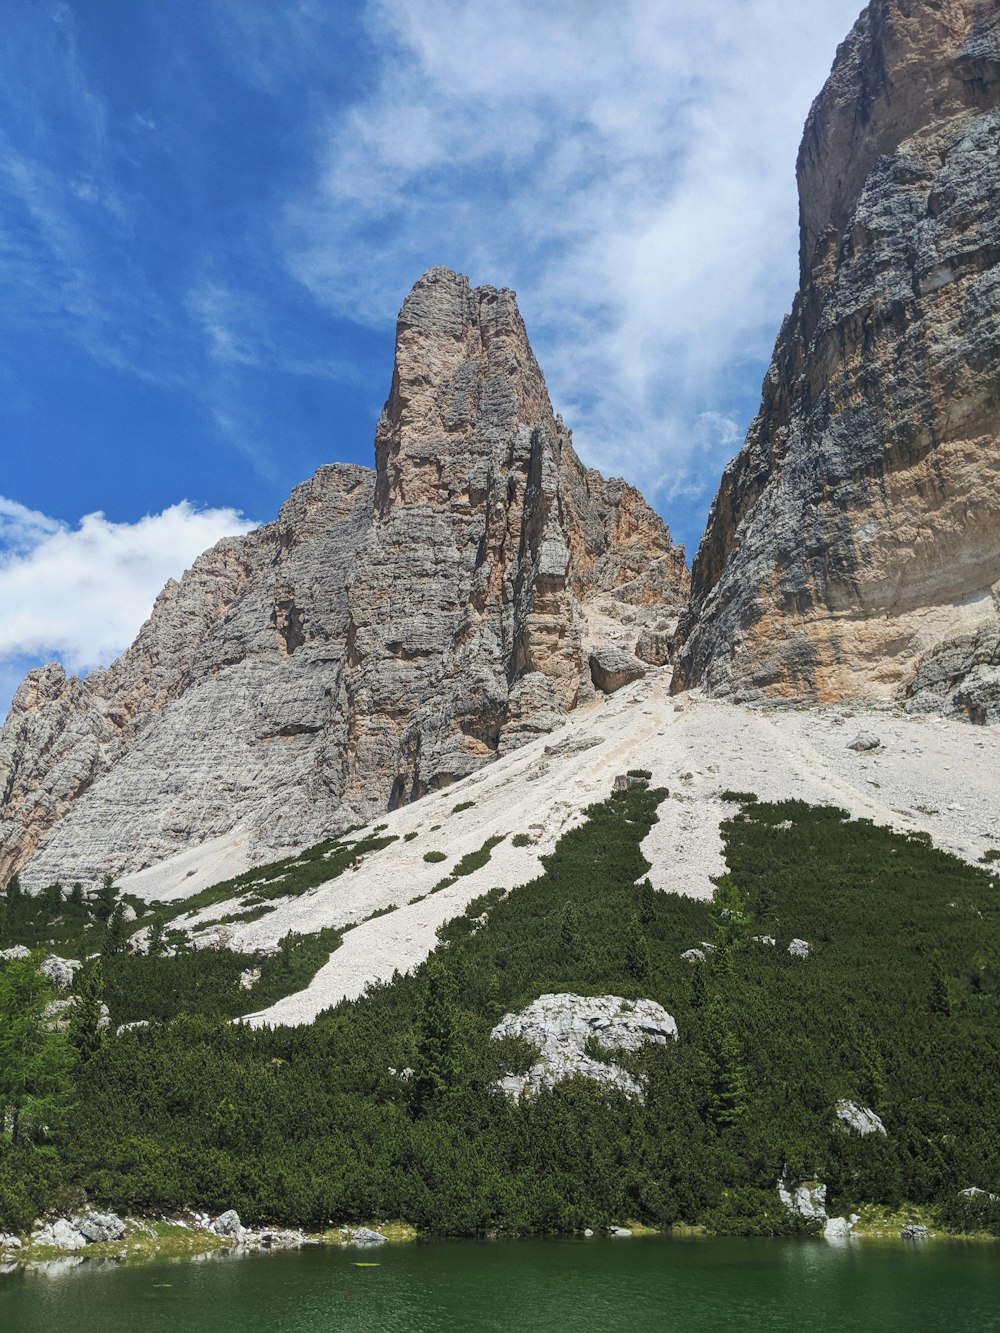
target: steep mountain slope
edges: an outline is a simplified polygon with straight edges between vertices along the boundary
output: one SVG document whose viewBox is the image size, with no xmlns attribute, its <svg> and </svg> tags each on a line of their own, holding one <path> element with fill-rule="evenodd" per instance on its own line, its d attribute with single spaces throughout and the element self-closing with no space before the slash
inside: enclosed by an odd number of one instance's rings
<svg viewBox="0 0 1000 1333">
<path fill-rule="evenodd" d="M 679 631 L 678 689 L 700 683 L 721 694 L 813 701 L 905 696 L 913 709 L 942 710 L 979 721 L 1000 720 L 1000 329 L 1000 12 L 993 0 L 873 0 L 839 51 L 831 77 L 810 112 L 798 160 L 801 226 L 801 287 L 778 339 L 760 410 L 739 457 L 727 468 L 693 567 L 693 599 Z"/>
<path fill-rule="evenodd" d="M 664 632 L 687 594 L 685 557 L 634 489 L 583 468 L 552 408 L 511 291 L 470 287 L 466 278 L 437 268 L 419 280 L 400 311 L 392 389 L 376 431 L 376 470 L 330 465 L 294 491 L 275 523 L 213 547 L 179 582 L 168 584 L 133 646 L 112 667 L 80 681 L 51 666 L 30 674 L 18 691 L 0 738 L 0 881 L 25 865 L 28 886 L 133 871 L 225 834 L 249 864 L 274 848 L 306 844 L 446 785 L 550 727 L 593 691 L 590 653 L 613 642 L 631 649 L 643 625 Z"/>
</svg>

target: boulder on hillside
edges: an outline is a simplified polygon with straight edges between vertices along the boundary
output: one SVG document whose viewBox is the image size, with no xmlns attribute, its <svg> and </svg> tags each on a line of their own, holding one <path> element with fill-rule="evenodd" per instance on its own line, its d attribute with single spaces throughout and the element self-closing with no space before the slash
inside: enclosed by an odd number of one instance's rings
<svg viewBox="0 0 1000 1333">
<path fill-rule="evenodd" d="M 878 1134 L 887 1137 L 887 1132 L 883 1123 L 879 1116 L 869 1108 L 865 1108 L 850 1100 L 840 1100 L 834 1108 L 836 1118 L 853 1131 L 861 1135 Z"/>
<path fill-rule="evenodd" d="M 639 634 L 635 648 L 635 656 L 643 662 L 659 667 L 667 664 L 669 660 L 670 646 L 672 637 L 670 633 L 654 630 L 646 629 Z"/>
<path fill-rule="evenodd" d="M 611 694 L 636 680 L 643 678 L 646 673 L 646 666 L 632 655 L 620 649 L 608 647 L 599 649 L 591 654 L 589 659 L 591 675 L 594 686 L 606 694 Z"/>
<path fill-rule="evenodd" d="M 881 740 L 875 733 L 868 731 L 862 731 L 848 744 L 848 748 L 857 752 L 863 752 L 875 750 L 881 746 Z"/>
<path fill-rule="evenodd" d="M 604 1049 L 634 1051 L 649 1043 L 664 1045 L 678 1036 L 676 1021 L 657 1003 L 647 999 L 629 1001 L 617 996 L 585 997 L 564 993 L 543 995 L 522 1010 L 505 1016 L 491 1033 L 492 1040 L 516 1035 L 539 1049 L 540 1059 L 525 1075 L 508 1075 L 499 1081 L 500 1088 L 517 1098 L 551 1087 L 563 1079 L 577 1074 L 611 1085 L 632 1096 L 642 1096 L 642 1090 L 634 1078 L 618 1066 L 595 1058 L 586 1052 L 589 1041 L 595 1038 Z"/>
</svg>

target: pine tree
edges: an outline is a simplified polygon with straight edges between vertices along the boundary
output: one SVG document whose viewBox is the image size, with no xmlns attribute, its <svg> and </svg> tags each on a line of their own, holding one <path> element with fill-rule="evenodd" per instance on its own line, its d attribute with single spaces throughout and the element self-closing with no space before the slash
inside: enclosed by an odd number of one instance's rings
<svg viewBox="0 0 1000 1333">
<path fill-rule="evenodd" d="M 103 1044 L 104 1034 L 102 1023 L 104 1016 L 102 1006 L 104 987 L 102 962 L 98 958 L 86 970 L 81 981 L 68 1031 L 70 1044 L 75 1050 L 80 1063 L 84 1063 L 93 1057 Z"/>
<path fill-rule="evenodd" d="M 731 1127 L 740 1120 L 747 1110 L 747 1080 L 740 1047 L 719 1003 L 712 1001 L 707 1016 L 706 1047 L 710 1063 L 710 1088 L 708 1110 L 710 1119 L 721 1130 Z"/>
<path fill-rule="evenodd" d="M 123 903 L 117 902 L 108 920 L 102 952 L 106 957 L 125 952 L 128 936 L 128 924 L 125 915 Z"/>
<path fill-rule="evenodd" d="M 5 1140 L 16 1145 L 39 1143 L 55 1136 L 63 1125 L 70 1105 L 72 1086 L 72 1056 L 65 1032 L 56 1031 L 46 1018 L 45 1008 L 55 995 L 52 985 L 38 969 L 38 954 L 27 958 L 11 960 L 0 970 L 0 1131 Z"/>
<path fill-rule="evenodd" d="M 58 881 L 52 883 L 45 887 L 40 895 L 41 903 L 44 913 L 51 918 L 59 914 L 63 904 L 63 895 L 62 886 Z"/>
<path fill-rule="evenodd" d="M 638 918 L 633 915 L 630 919 L 626 929 L 623 963 L 624 972 L 631 980 L 641 983 L 647 979 L 650 969 L 650 958 L 645 936 Z"/>
<path fill-rule="evenodd" d="M 656 891 L 647 877 L 640 887 L 640 909 L 639 918 L 642 925 L 647 928 L 654 923 L 656 916 Z"/>
<path fill-rule="evenodd" d="M 947 980 L 944 974 L 939 955 L 935 955 L 932 965 L 929 1004 L 930 1012 L 943 1017 L 950 1017 L 952 1012 L 950 993 Z"/>
<path fill-rule="evenodd" d="M 417 1043 L 413 1077 L 411 1081 L 413 1111 L 419 1116 L 457 1085 L 459 1073 L 456 1006 L 454 980 L 440 959 L 432 959 L 427 966 L 425 991 L 418 1019 Z"/>
<path fill-rule="evenodd" d="M 23 893 L 20 882 L 19 875 L 15 874 L 10 877 L 7 883 L 5 891 L 6 897 L 9 903 L 13 904 L 18 902 L 23 898 Z"/>
<path fill-rule="evenodd" d="M 163 954 L 165 947 L 165 939 L 164 924 L 161 916 L 155 916 L 150 926 L 147 943 L 147 954 L 151 957 L 157 957 Z"/>
<path fill-rule="evenodd" d="M 69 904 L 75 909 L 82 909 L 85 905 L 83 887 L 81 882 L 77 881 L 72 884 L 68 900 Z"/>
<path fill-rule="evenodd" d="M 113 878 L 110 874 L 105 874 L 100 888 L 95 895 L 95 914 L 100 921 L 108 921 L 113 913 L 117 900 L 118 891 Z"/>
<path fill-rule="evenodd" d="M 578 950 L 579 934 L 579 918 L 576 907 L 572 901 L 567 901 L 563 909 L 560 922 L 560 944 L 562 952 L 567 959 L 572 960 L 576 958 Z"/>
</svg>

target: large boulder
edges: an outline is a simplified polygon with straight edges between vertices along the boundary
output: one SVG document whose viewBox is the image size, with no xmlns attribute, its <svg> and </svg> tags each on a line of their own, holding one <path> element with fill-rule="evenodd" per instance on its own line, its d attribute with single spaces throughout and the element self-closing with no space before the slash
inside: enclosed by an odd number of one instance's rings
<svg viewBox="0 0 1000 1333">
<path fill-rule="evenodd" d="M 125 1224 L 121 1218 L 114 1214 L 105 1214 L 97 1212 L 90 1212 L 85 1215 L 74 1219 L 74 1225 L 89 1243 L 113 1242 L 121 1239 L 125 1233 Z"/>
<path fill-rule="evenodd" d="M 87 1244 L 87 1239 L 73 1221 L 65 1218 L 57 1218 L 50 1221 L 34 1233 L 32 1238 L 35 1245 L 56 1248 L 68 1251 L 82 1250 Z"/>
<path fill-rule="evenodd" d="M 605 694 L 611 694 L 646 675 L 646 666 L 632 655 L 618 648 L 606 647 L 591 653 L 589 659 L 591 677 L 594 685 Z"/>
<path fill-rule="evenodd" d="M 617 996 L 583 997 L 568 993 L 543 995 L 520 1011 L 505 1016 L 490 1033 L 493 1040 L 511 1036 L 522 1038 L 539 1049 L 539 1060 L 525 1075 L 506 1075 L 498 1085 L 517 1099 L 577 1074 L 614 1087 L 631 1096 L 642 1096 L 642 1090 L 634 1078 L 615 1064 L 594 1058 L 586 1049 L 594 1039 L 607 1051 L 635 1051 L 649 1043 L 663 1045 L 678 1038 L 676 1020 L 657 1003 L 647 999 L 629 1001 Z"/>
<path fill-rule="evenodd" d="M 239 1241 L 243 1234 L 243 1229 L 239 1215 L 234 1209 L 229 1209 L 218 1216 L 211 1224 L 211 1230 L 222 1237 Z"/>
</svg>

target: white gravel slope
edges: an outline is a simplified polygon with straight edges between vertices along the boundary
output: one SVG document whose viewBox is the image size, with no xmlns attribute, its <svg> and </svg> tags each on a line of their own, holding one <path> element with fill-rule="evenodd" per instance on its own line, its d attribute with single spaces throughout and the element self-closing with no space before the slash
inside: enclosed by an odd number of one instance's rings
<svg viewBox="0 0 1000 1333">
<path fill-rule="evenodd" d="M 702 698 L 697 692 L 671 699 L 667 669 L 575 713 L 559 730 L 447 789 L 381 820 L 400 840 L 326 886 L 285 902 L 259 921 L 230 927 L 232 948 L 272 948 L 289 929 L 303 932 L 358 923 L 305 990 L 252 1017 L 254 1023 L 303 1023 L 342 998 L 357 997 L 368 985 L 417 966 L 435 945 L 437 928 L 490 888 L 515 886 L 533 878 L 563 832 L 581 821 L 584 807 L 609 795 L 615 776 L 630 768 L 651 769 L 653 784 L 671 790 L 643 847 L 656 888 L 707 898 L 714 878 L 725 870 L 718 824 L 732 808 L 719 798 L 723 790 L 751 791 L 763 799 L 795 798 L 833 805 L 903 830 L 924 829 L 938 846 L 974 862 L 1000 842 L 1000 731 L 932 718 L 912 717 L 890 710 L 831 709 L 825 710 L 755 709 Z M 507 835 L 484 868 L 417 903 L 466 853 L 479 848 L 487 836 Z M 169 866 L 157 867 L 157 896 L 190 892 L 208 881 L 202 873 L 172 885 Z M 246 867 L 237 838 L 230 868 L 218 843 L 209 848 L 215 881 Z M 883 740 L 880 749 L 859 754 L 847 747 L 859 730 L 873 731 Z M 194 924 L 204 925 L 234 909 L 232 902 L 202 913 Z M 515 849 L 510 839 L 516 833 L 530 833 L 533 845 Z M 422 858 L 429 849 L 445 853 L 446 861 L 429 865 Z M 475 807 L 454 814 L 456 804 L 472 800 Z M 182 874 L 189 874 L 194 853 L 186 853 Z M 396 909 L 367 921 L 373 910 Z"/>
</svg>

